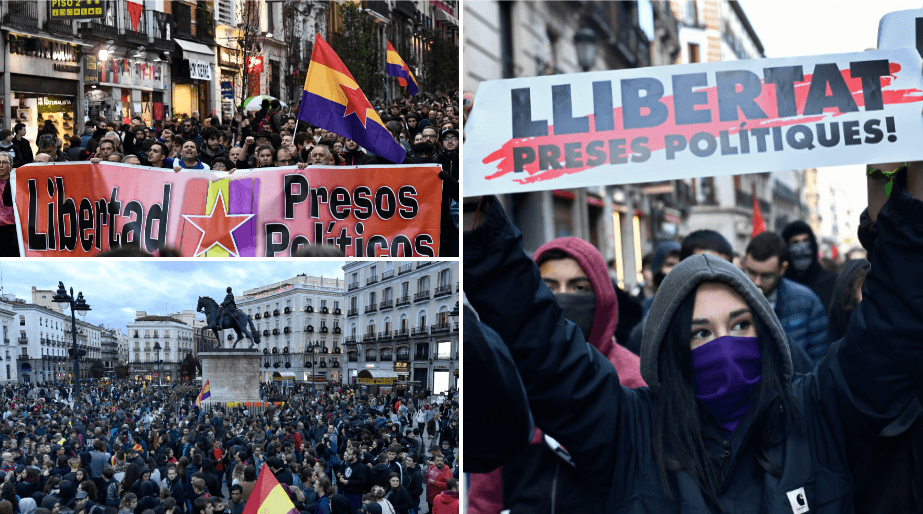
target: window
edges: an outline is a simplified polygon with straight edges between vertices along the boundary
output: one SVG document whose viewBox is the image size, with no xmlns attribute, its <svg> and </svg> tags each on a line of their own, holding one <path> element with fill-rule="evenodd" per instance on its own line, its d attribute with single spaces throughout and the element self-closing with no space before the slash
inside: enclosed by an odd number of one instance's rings
<svg viewBox="0 0 923 514">
<path fill-rule="evenodd" d="M 355 311 L 357 308 L 357 297 L 352 297 L 350 298 L 351 304 L 351 310 Z"/>
<path fill-rule="evenodd" d="M 429 287 L 429 277 L 430 276 L 426 275 L 418 278 L 417 292 L 423 292 L 428 291 Z"/>
<path fill-rule="evenodd" d="M 367 327 L 367 331 L 366 334 L 369 335 L 374 335 L 375 331 L 375 327 L 374 322 L 370 322 Z"/>
<path fill-rule="evenodd" d="M 338 310 L 340 307 L 340 302 L 338 301 L 334 301 L 334 310 Z"/>
<path fill-rule="evenodd" d="M 377 266 L 374 265 L 369 267 L 369 273 L 370 277 L 376 277 L 377 275 Z"/>
<path fill-rule="evenodd" d="M 321 309 L 327 308 L 327 300 L 322 300 L 321 299 L 320 304 Z"/>
<path fill-rule="evenodd" d="M 449 284 L 451 276 L 451 272 L 448 268 L 439 272 L 439 286 L 446 286 Z"/>
<path fill-rule="evenodd" d="M 376 302 L 376 293 L 373 291 L 369 293 L 369 297 L 368 305 L 370 306 L 374 306 Z"/>
<path fill-rule="evenodd" d="M 392 289 L 393 288 L 389 287 L 383 291 L 383 294 L 382 301 L 385 302 L 392 300 Z"/>
<path fill-rule="evenodd" d="M 409 296 L 409 282 L 403 282 L 401 285 L 401 297 L 403 298 Z"/>
<path fill-rule="evenodd" d="M 149 353 L 145 353 L 145 362 L 150 362 L 151 360 L 150 355 Z"/>
<path fill-rule="evenodd" d="M 698 44 L 690 43 L 688 45 L 688 63 L 696 63 L 700 62 L 700 57 L 699 48 L 700 48 Z"/>
<path fill-rule="evenodd" d="M 321 319 L 320 322 L 320 326 L 322 329 L 327 328 L 327 323 L 326 319 Z"/>
</svg>

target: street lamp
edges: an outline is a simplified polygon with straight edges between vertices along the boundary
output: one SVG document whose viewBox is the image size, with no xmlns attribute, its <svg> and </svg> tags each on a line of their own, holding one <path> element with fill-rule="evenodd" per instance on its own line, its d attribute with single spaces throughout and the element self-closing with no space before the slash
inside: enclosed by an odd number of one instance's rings
<svg viewBox="0 0 923 514">
<path fill-rule="evenodd" d="M 597 47 L 597 34 L 585 23 L 580 30 L 574 35 L 574 41 L 577 50 L 578 62 L 583 71 L 588 71 L 592 68 L 596 61 Z"/>
<path fill-rule="evenodd" d="M 160 353 L 162 348 L 158 341 L 155 341 L 155 344 L 153 348 L 155 352 L 155 360 L 158 365 L 158 385 L 161 385 L 162 375 L 162 359 L 160 359 Z"/>
<path fill-rule="evenodd" d="M 318 342 L 309 342 L 305 344 L 305 350 L 311 354 L 311 367 L 312 397 L 315 396 L 316 391 L 315 384 L 315 370 L 316 372 L 315 358 L 314 357 L 317 349 L 319 349 L 322 345 Z"/>
<path fill-rule="evenodd" d="M 63 282 L 59 281 L 59 287 L 52 299 L 56 303 L 65 303 L 69 305 L 71 310 L 72 320 L 71 330 L 72 334 L 72 348 L 71 353 L 74 365 L 73 372 L 73 393 L 75 408 L 79 393 L 79 367 L 78 360 L 81 355 L 86 353 L 85 350 L 78 350 L 77 341 L 77 330 L 75 312 L 79 313 L 82 317 L 91 309 L 84 299 L 82 292 L 78 292 L 77 298 L 73 298 L 73 288 L 70 288 L 70 294 L 64 287 Z"/>
</svg>

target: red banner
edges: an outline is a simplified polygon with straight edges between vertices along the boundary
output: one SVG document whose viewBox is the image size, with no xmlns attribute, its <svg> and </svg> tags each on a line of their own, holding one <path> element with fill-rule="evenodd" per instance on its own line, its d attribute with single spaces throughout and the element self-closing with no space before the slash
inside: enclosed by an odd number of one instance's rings
<svg viewBox="0 0 923 514">
<path fill-rule="evenodd" d="M 176 248 L 183 256 L 248 257 L 292 256 L 304 246 L 315 244 L 335 245 L 348 256 L 438 257 L 442 185 L 438 175 L 440 168 L 432 165 L 333 167 L 312 166 L 300 171 L 293 167 L 238 171 L 232 175 L 216 172 L 184 172 L 112 163 L 55 163 L 26 165 L 14 171 L 12 181 L 19 243 L 26 257 L 70 257 L 89 256 L 128 245 L 150 252 L 166 248 Z"/>
</svg>

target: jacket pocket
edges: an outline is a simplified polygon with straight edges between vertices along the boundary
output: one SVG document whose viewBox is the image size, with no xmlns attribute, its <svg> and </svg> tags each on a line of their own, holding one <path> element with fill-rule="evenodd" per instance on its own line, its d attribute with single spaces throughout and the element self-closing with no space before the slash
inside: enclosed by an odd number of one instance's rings
<svg viewBox="0 0 923 514">
<path fill-rule="evenodd" d="M 770 500 L 771 506 L 770 512 L 799 514 L 808 513 L 839 513 L 852 511 L 852 482 L 849 476 L 840 473 L 828 472 L 820 472 L 812 480 L 799 484 L 791 484 L 787 486 L 779 487 Z"/>
</svg>

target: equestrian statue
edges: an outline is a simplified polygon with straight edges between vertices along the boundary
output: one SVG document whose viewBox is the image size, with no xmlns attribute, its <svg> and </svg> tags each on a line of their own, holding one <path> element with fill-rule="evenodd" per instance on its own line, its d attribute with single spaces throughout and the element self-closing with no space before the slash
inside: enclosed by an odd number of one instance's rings
<svg viewBox="0 0 923 514">
<path fill-rule="evenodd" d="M 216 339 L 222 344 L 218 330 L 232 329 L 236 332 L 237 338 L 231 348 L 236 348 L 237 343 L 245 337 L 250 340 L 250 349 L 260 342 L 259 334 L 248 315 L 237 309 L 231 287 L 228 287 L 226 297 L 220 306 L 210 297 L 199 297 L 196 312 L 205 312 L 207 324 L 202 330 L 211 329 L 215 335 Z"/>
</svg>

